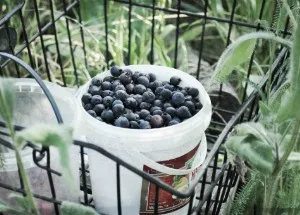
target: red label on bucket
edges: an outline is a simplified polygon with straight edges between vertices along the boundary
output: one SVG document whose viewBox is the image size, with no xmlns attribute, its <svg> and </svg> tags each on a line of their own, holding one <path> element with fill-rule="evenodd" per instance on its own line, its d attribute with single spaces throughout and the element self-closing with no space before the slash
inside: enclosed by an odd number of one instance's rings
<svg viewBox="0 0 300 215">
<path fill-rule="evenodd" d="M 159 172 L 145 165 L 142 170 L 155 176 L 165 183 L 170 185 L 179 191 L 183 192 L 183 191 L 187 190 L 190 182 L 195 176 L 197 169 L 190 174 L 186 175 L 168 175 L 164 173 Z M 163 214 L 171 212 L 179 209 L 185 206 L 189 202 L 189 198 L 184 199 L 180 199 L 166 191 L 160 188 L 159 190 L 158 213 Z M 144 215 L 153 214 L 154 212 L 155 203 L 156 185 L 147 181 L 143 179 L 142 185 L 141 196 L 141 200 L 140 215 Z M 199 145 L 192 150 L 184 155 L 180 157 L 166 161 L 160 161 L 157 163 L 176 169 L 187 169 L 191 168 L 191 164 L 193 163 L 194 157 Z"/>
</svg>

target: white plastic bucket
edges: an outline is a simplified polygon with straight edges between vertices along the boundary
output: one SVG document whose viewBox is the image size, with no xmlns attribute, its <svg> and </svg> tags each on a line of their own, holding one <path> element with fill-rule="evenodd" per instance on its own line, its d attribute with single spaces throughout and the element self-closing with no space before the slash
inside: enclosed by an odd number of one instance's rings
<svg viewBox="0 0 300 215">
<path fill-rule="evenodd" d="M 38 84 L 32 79 L 14 79 L 14 83 L 16 91 L 16 104 L 14 114 L 14 123 L 26 127 L 39 123 L 58 124 L 53 110 L 48 100 Z M 49 82 L 45 82 L 47 86 L 54 98 L 58 106 L 65 123 L 71 125 L 74 129 L 74 135 L 77 129 L 81 112 L 79 110 L 79 104 L 72 93 L 57 85 Z M 43 196 L 51 197 L 49 182 L 46 170 L 37 167 L 33 160 L 32 153 L 32 149 L 26 147 L 21 153 L 23 163 L 31 182 L 33 192 Z M 73 193 L 69 191 L 70 187 L 65 182 L 63 178 L 56 175 L 52 174 L 54 184 L 56 192 L 56 198 L 60 200 L 79 201 L 79 152 L 74 145 L 70 149 L 70 161 L 72 172 L 73 173 L 78 190 Z M 4 150 L 5 164 L 4 168 L 0 168 L 0 182 L 15 187 L 20 187 L 20 183 L 19 178 L 17 164 L 14 151 L 6 148 L 1 148 Z M 57 171 L 61 172 L 61 168 L 59 160 L 59 155 L 57 149 L 50 147 L 51 158 L 51 168 Z M 53 211 L 53 204 L 44 201 L 38 200 L 38 206 L 42 213 L 49 214 Z M 0 197 L 4 200 L 11 191 L 2 189 L 0 191 Z M 7 138 L 7 140 L 11 142 L 9 137 L 0 136 L 4 139 Z M 39 163 L 45 164 L 45 159 Z"/>
<path fill-rule="evenodd" d="M 138 71 L 144 73 L 154 73 L 159 81 L 169 80 L 171 76 L 177 75 L 182 79 L 181 86 L 192 86 L 198 88 L 200 93 L 199 98 L 204 107 L 195 116 L 179 124 L 164 128 L 144 130 L 139 130 L 120 128 L 98 121 L 92 117 L 81 107 L 83 117 L 81 121 L 82 127 L 81 131 L 87 141 L 95 144 L 111 152 L 127 162 L 142 170 L 153 173 L 163 181 L 181 190 L 188 187 L 205 158 L 207 152 L 206 139 L 204 133 L 210 122 L 211 116 L 211 103 L 208 95 L 202 85 L 193 77 L 181 71 L 171 68 L 161 66 L 145 65 L 132 65 L 123 68 L 129 68 L 133 71 Z M 100 213 L 112 215 L 117 214 L 116 163 L 94 151 L 88 151 L 92 189 L 96 208 Z M 154 198 L 153 185 L 148 183 L 140 177 L 126 169 L 121 167 L 120 172 L 122 213 L 131 215 L 140 214 L 153 214 L 154 208 Z M 176 215 L 187 213 L 188 207 L 188 199 L 177 200 L 161 189 L 159 196 L 159 207 L 158 212 L 168 214 Z M 77 95 L 79 101 L 82 96 L 88 89 L 90 81 L 80 88 Z M 102 78 L 110 74 L 109 71 L 97 75 Z"/>
</svg>

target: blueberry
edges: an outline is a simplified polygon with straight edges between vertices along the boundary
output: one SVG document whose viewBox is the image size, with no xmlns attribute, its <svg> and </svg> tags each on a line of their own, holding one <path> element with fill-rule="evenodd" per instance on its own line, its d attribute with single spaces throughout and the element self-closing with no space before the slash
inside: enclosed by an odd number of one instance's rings
<svg viewBox="0 0 300 215">
<path fill-rule="evenodd" d="M 139 120 L 139 123 L 140 129 L 151 129 L 151 126 L 149 122 L 144 120 Z"/>
<path fill-rule="evenodd" d="M 115 116 L 119 116 L 123 114 L 124 108 L 125 107 L 121 104 L 117 104 L 113 106 L 112 109 L 113 112 Z"/>
<path fill-rule="evenodd" d="M 127 75 L 133 76 L 133 73 L 131 69 L 127 68 L 123 70 L 123 72 L 129 74 Z"/>
<path fill-rule="evenodd" d="M 158 81 L 153 81 L 155 82 L 151 82 L 149 85 L 149 88 L 152 89 L 152 90 L 154 93 L 156 89 L 161 86 L 161 83 Z"/>
<path fill-rule="evenodd" d="M 143 98 L 142 95 L 136 94 L 138 95 L 133 95 L 133 98 L 136 99 L 137 103 L 137 105 L 141 105 L 139 104 L 141 103 Z"/>
<path fill-rule="evenodd" d="M 121 84 L 120 80 L 117 80 L 113 81 L 112 85 L 112 89 L 115 90 L 115 89 L 118 85 L 122 85 Z"/>
<path fill-rule="evenodd" d="M 134 121 L 130 121 L 130 128 L 135 129 L 139 129 L 140 127 L 138 123 L 139 122 Z"/>
<path fill-rule="evenodd" d="M 161 100 L 156 100 L 153 102 L 153 106 L 160 107 L 162 108 L 163 106 L 163 104 Z"/>
<path fill-rule="evenodd" d="M 164 88 L 162 87 L 157 87 L 155 91 L 156 96 L 157 95 L 160 95 Z"/>
<path fill-rule="evenodd" d="M 141 73 L 139 72 L 135 72 L 132 76 L 132 81 L 133 79 L 134 83 L 137 83 L 137 79 L 139 78 Z"/>
<path fill-rule="evenodd" d="M 162 110 L 155 110 L 155 112 L 154 110 L 152 114 L 155 115 L 162 115 L 163 114 Z"/>
<path fill-rule="evenodd" d="M 144 119 L 151 114 L 150 113 L 148 110 L 144 109 L 142 109 L 139 113 L 139 117 L 142 119 Z"/>
<path fill-rule="evenodd" d="M 165 87 L 164 88 L 169 90 L 172 91 L 174 90 L 174 86 L 170 85 L 171 84 L 167 84 L 163 86 Z"/>
<path fill-rule="evenodd" d="M 97 115 L 96 119 L 102 122 L 103 122 L 102 118 L 98 116 Z"/>
<path fill-rule="evenodd" d="M 201 102 L 199 102 L 195 104 L 195 108 L 198 109 L 202 109 L 203 105 L 202 106 Z"/>
<path fill-rule="evenodd" d="M 142 85 L 146 87 L 148 87 L 150 82 L 149 83 L 149 79 L 145 76 L 140 76 L 139 78 L 138 76 L 137 83 Z"/>
<path fill-rule="evenodd" d="M 199 90 L 196 88 L 191 88 L 186 92 L 189 92 L 187 93 L 193 97 L 197 97 L 199 94 Z"/>
<path fill-rule="evenodd" d="M 170 84 L 174 86 L 180 85 L 178 84 L 182 81 L 181 80 L 178 76 L 172 76 L 170 79 Z"/>
<path fill-rule="evenodd" d="M 174 117 L 176 114 L 176 109 L 173 107 L 169 107 L 167 108 L 166 109 L 166 113 L 167 113 L 172 117 Z"/>
<path fill-rule="evenodd" d="M 88 113 L 93 117 L 97 117 L 97 115 L 95 111 L 93 110 L 88 110 L 87 113 Z"/>
<path fill-rule="evenodd" d="M 179 122 L 175 120 L 171 120 L 168 124 L 168 126 L 170 126 L 174 125 L 179 124 Z"/>
<path fill-rule="evenodd" d="M 99 117 L 104 110 L 105 110 L 105 106 L 102 104 L 99 104 L 95 105 L 93 109 L 96 113 Z"/>
<path fill-rule="evenodd" d="M 117 86 L 116 86 L 114 90 L 116 91 L 114 92 L 121 90 L 126 91 L 126 88 L 121 84 Z"/>
<path fill-rule="evenodd" d="M 154 82 L 156 80 L 156 76 L 152 73 L 149 73 L 148 76 L 150 82 Z"/>
<path fill-rule="evenodd" d="M 163 119 L 165 124 L 168 124 L 172 119 L 172 118 L 168 113 L 164 113 L 161 115 Z"/>
<path fill-rule="evenodd" d="M 153 129 L 154 128 L 159 128 L 163 126 L 164 125 L 164 121 L 162 117 L 159 115 L 155 115 L 151 118 L 150 123 Z"/>
<path fill-rule="evenodd" d="M 126 85 L 130 83 L 132 79 L 131 74 L 127 72 L 123 72 L 125 73 L 122 73 L 119 77 L 120 82 L 124 85 Z"/>
<path fill-rule="evenodd" d="M 94 106 L 98 104 L 102 103 L 102 97 L 99 95 L 94 95 L 93 97 L 92 95 L 91 104 Z"/>
<path fill-rule="evenodd" d="M 117 66 L 112 66 L 112 69 L 111 67 L 110 71 L 112 75 L 112 76 L 117 77 L 119 77 L 122 73 L 122 69 Z"/>
<path fill-rule="evenodd" d="M 108 96 L 103 98 L 103 103 L 105 107 L 111 107 L 114 100 L 111 96 Z"/>
<path fill-rule="evenodd" d="M 129 128 L 129 122 L 127 118 L 122 116 L 121 116 L 115 120 L 114 125 L 118 127 L 127 128 Z"/>
<path fill-rule="evenodd" d="M 117 104 L 122 104 L 123 106 L 123 102 L 120 100 L 116 100 L 112 103 L 112 107 L 113 106 Z"/>
<path fill-rule="evenodd" d="M 102 83 L 102 82 L 101 78 L 97 77 L 94 77 L 91 82 L 93 86 L 94 85 L 100 87 Z"/>
<path fill-rule="evenodd" d="M 188 108 L 189 107 L 183 106 L 182 106 L 178 108 L 176 112 L 177 116 L 182 119 L 186 119 L 191 117 L 192 116 Z"/>
<path fill-rule="evenodd" d="M 188 95 L 186 96 L 185 97 L 186 102 L 187 101 L 191 101 L 192 100 L 192 96 Z"/>
<path fill-rule="evenodd" d="M 113 76 L 109 75 L 107 77 L 106 75 L 103 79 L 103 83 L 105 81 L 109 82 L 113 82 L 115 79 Z"/>
<path fill-rule="evenodd" d="M 176 106 L 180 106 L 180 105 L 184 104 L 185 100 L 185 99 L 184 95 L 180 92 L 175 92 L 172 97 L 172 103 L 176 105 Z"/>
<path fill-rule="evenodd" d="M 169 84 L 169 82 L 167 81 L 162 81 L 162 86 L 167 85 L 165 84 Z"/>
<path fill-rule="evenodd" d="M 84 104 L 90 103 L 91 101 L 92 95 L 89 93 L 85 93 L 82 97 L 81 99 Z"/>
<path fill-rule="evenodd" d="M 143 93 L 143 101 L 145 102 L 152 103 L 155 99 L 155 94 L 152 92 L 147 91 Z"/>
<path fill-rule="evenodd" d="M 184 106 L 188 107 L 189 110 L 191 114 L 194 114 L 196 109 L 194 103 L 191 101 L 186 101 L 184 104 Z"/>
<path fill-rule="evenodd" d="M 137 119 L 137 115 L 135 113 L 131 112 L 126 114 L 125 113 L 125 117 L 130 121 L 136 121 Z"/>
<path fill-rule="evenodd" d="M 160 94 L 161 99 L 165 101 L 171 98 L 172 94 L 171 90 L 165 89 L 163 89 Z"/>
<path fill-rule="evenodd" d="M 103 120 L 104 121 L 108 123 L 113 122 L 114 120 L 114 115 L 112 111 L 113 110 L 105 110 L 101 113 L 101 117 Z"/>
<path fill-rule="evenodd" d="M 171 120 L 174 120 L 178 122 L 179 124 L 181 121 L 181 119 L 177 117 L 175 117 Z"/>
<path fill-rule="evenodd" d="M 141 102 L 139 107 L 141 108 L 139 109 L 145 109 L 149 110 L 151 108 L 151 104 L 146 102 Z"/>
<path fill-rule="evenodd" d="M 161 110 L 161 108 L 159 107 L 155 106 L 151 108 L 150 111 L 153 115 L 153 112 L 157 110 Z"/>
<path fill-rule="evenodd" d="M 152 115 L 148 115 L 145 119 L 146 121 L 150 122 L 150 121 L 152 117 Z"/>
<path fill-rule="evenodd" d="M 110 82 L 106 81 L 105 80 L 102 84 L 102 90 L 111 90 L 112 88 L 112 84 Z"/>
<path fill-rule="evenodd" d="M 132 97 L 130 97 L 126 99 L 125 102 L 125 106 L 128 108 L 133 110 L 137 108 L 137 101 Z"/>
<path fill-rule="evenodd" d="M 184 89 L 187 93 L 190 89 L 190 87 L 184 87 L 183 91 Z"/>
<path fill-rule="evenodd" d="M 126 91 L 128 94 L 132 94 L 134 91 L 134 89 L 135 85 L 133 84 L 130 84 L 126 85 L 125 89 L 126 87 Z"/>
<path fill-rule="evenodd" d="M 89 89 L 90 94 L 93 95 L 100 95 L 101 94 L 101 90 L 100 87 L 99 87 L 92 85 Z"/>
<path fill-rule="evenodd" d="M 139 94 L 142 95 L 145 91 L 146 93 L 146 87 L 140 84 L 137 84 L 134 88 L 134 92 L 135 94 Z"/>
<path fill-rule="evenodd" d="M 114 92 L 110 90 L 104 90 L 102 93 L 103 98 L 104 97 L 108 96 L 112 96 L 113 97 L 114 96 Z"/>
<path fill-rule="evenodd" d="M 123 101 L 124 101 L 128 98 L 128 94 L 123 90 L 119 90 L 115 92 L 115 97 L 120 100 Z"/>
<path fill-rule="evenodd" d="M 173 107 L 171 103 L 167 102 L 163 104 L 164 109 L 167 109 L 169 107 Z"/>
<path fill-rule="evenodd" d="M 186 90 L 181 90 L 181 92 L 184 96 L 188 96 L 188 94 Z"/>
<path fill-rule="evenodd" d="M 88 104 L 84 104 L 84 108 L 86 111 L 91 110 L 93 106 L 92 105 L 91 103 L 86 103 Z"/>
</svg>

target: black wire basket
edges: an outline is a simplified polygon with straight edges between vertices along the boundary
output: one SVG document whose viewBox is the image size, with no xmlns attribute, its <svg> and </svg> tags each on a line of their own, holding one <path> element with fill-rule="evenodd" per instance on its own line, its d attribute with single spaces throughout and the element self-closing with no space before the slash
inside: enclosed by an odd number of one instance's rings
<svg viewBox="0 0 300 215">
<path fill-rule="evenodd" d="M 115 162 L 116 166 L 117 213 L 122 215 L 121 194 L 120 186 L 122 179 L 120 175 L 120 168 L 126 168 L 154 185 L 156 194 L 153 209 L 149 214 L 161 214 L 159 207 L 159 192 L 168 192 L 180 199 L 189 198 L 188 214 L 220 214 L 224 207 L 230 203 L 230 192 L 235 190 L 239 177 L 235 167 L 228 163 L 227 155 L 222 145 L 228 134 L 237 123 L 245 121 L 257 120 L 259 116 L 258 105 L 260 98 L 259 91 L 263 91 L 267 83 L 267 79 L 270 72 L 274 75 L 272 85 L 275 89 L 284 79 L 284 70 L 281 66 L 283 61 L 287 56 L 287 51 L 283 48 L 279 47 L 274 63 L 255 89 L 248 97 L 246 93 L 247 83 L 243 95 L 243 99 L 236 111 L 222 107 L 220 101 L 222 99 L 224 86 L 220 86 L 217 97 L 212 97 L 213 109 L 213 115 L 211 123 L 206 132 L 208 143 L 208 154 L 198 173 L 196 185 L 189 187 L 187 191 L 181 193 L 152 175 L 138 169 L 102 148 L 87 142 L 74 140 L 74 144 L 80 152 L 80 189 L 82 193 L 81 203 L 93 207 L 93 196 L 91 186 L 89 182 L 89 172 L 85 150 L 93 150 Z M 51 70 L 49 62 L 49 45 L 45 41 L 44 35 L 50 32 L 54 37 L 55 49 L 62 82 L 61 86 L 67 86 L 67 77 L 63 67 L 62 53 L 61 42 L 58 37 L 57 26 L 59 21 L 63 26 L 68 39 L 66 43 L 69 48 L 69 56 L 72 67 L 72 74 L 75 85 L 80 86 L 80 82 L 77 65 L 70 23 L 74 22 L 79 23 L 79 34 L 82 46 L 78 47 L 84 56 L 84 67 L 89 68 L 87 59 L 89 54 L 86 50 L 85 43 L 85 35 L 79 0 L 69 1 L 65 0 L 59 1 L 49 0 L 46 6 L 50 13 L 49 22 L 42 22 L 40 16 L 40 10 L 37 5 L 37 0 L 27 1 L 33 4 L 33 11 L 35 15 L 37 32 L 32 35 L 27 34 L 28 29 L 23 9 L 25 1 L 21 1 L 11 10 L 0 18 L 0 29 L 7 39 L 7 47 L 0 50 L 0 76 L 7 76 L 4 69 L 10 67 L 14 69 L 13 74 L 7 74 L 16 78 L 24 77 L 34 78 L 38 83 L 49 100 L 54 111 L 58 123 L 63 123 L 60 112 L 50 92 L 39 76 L 52 81 Z M 257 31 L 265 29 L 260 25 L 246 22 L 235 19 L 235 13 L 237 1 L 233 0 L 228 18 L 210 16 L 206 13 L 211 1 L 204 0 L 203 12 L 199 13 L 184 10 L 182 6 L 183 0 L 178 0 L 176 8 L 164 8 L 157 6 L 155 0 L 142 3 L 131 0 L 101 0 L 96 3 L 103 5 L 103 10 L 105 30 L 103 37 L 103 42 L 106 48 L 105 57 L 106 67 L 110 66 L 112 57 L 108 45 L 108 20 L 110 16 L 107 9 L 110 2 L 128 7 L 128 17 L 127 21 L 129 26 L 128 45 L 128 55 L 126 59 L 126 65 L 131 63 L 130 55 L 132 47 L 131 34 L 131 19 L 134 7 L 141 8 L 146 8 L 152 11 L 152 20 L 150 20 L 152 26 L 149 59 L 151 64 L 155 64 L 154 57 L 156 51 L 154 46 L 155 32 L 155 14 L 157 10 L 166 13 L 176 15 L 176 32 L 174 42 L 175 47 L 173 64 L 174 68 L 178 68 L 178 47 L 180 32 L 180 22 L 182 16 L 200 20 L 202 25 L 197 66 L 196 78 L 200 77 L 201 62 L 204 51 L 206 24 L 212 20 L 228 27 L 226 47 L 230 44 L 232 28 L 247 28 L 251 31 Z M 50 195 L 45 195 L 38 193 L 34 193 L 34 197 L 50 204 L 55 214 L 60 214 L 59 210 L 62 200 L 56 197 L 55 183 L 53 178 L 62 175 L 51 167 L 49 148 L 38 148 L 28 143 L 32 150 L 32 156 L 34 163 L 46 172 L 50 189 Z M 40 53 L 40 60 L 44 66 L 44 73 L 38 75 L 32 68 L 38 70 L 36 60 L 32 53 L 33 51 L 32 43 L 40 43 L 41 50 L 36 51 Z M 0 189 L 24 193 L 22 182 L 19 176 L 21 186 L 13 186 L 0 182 Z M 13 23 L 19 23 L 22 41 L 16 48 L 15 33 L 11 27 Z M 1 143 L 5 147 L 11 147 L 10 143 L 2 137 L 7 136 L 9 132 L 1 132 Z M 262 18 L 265 8 L 266 1 L 262 0 L 258 19 Z M 284 36 L 288 35 L 289 20 L 287 19 L 285 29 L 280 33 Z M 253 64 L 253 57 L 252 55 L 247 72 L 247 77 L 249 77 Z M 220 114 L 226 115 L 226 121 L 216 120 Z M 61 6 L 61 13 L 55 13 L 54 8 Z M 20 130 L 24 127 L 15 125 L 15 130 Z M 1 121 L 0 125 L 4 128 L 5 124 Z M 23 62 L 27 62 L 30 66 Z"/>
</svg>

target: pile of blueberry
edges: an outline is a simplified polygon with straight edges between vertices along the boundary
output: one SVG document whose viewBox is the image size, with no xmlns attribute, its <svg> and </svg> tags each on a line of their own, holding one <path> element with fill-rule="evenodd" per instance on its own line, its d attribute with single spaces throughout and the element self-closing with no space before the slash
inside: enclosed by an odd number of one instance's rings
<svg viewBox="0 0 300 215">
<path fill-rule="evenodd" d="M 145 129 L 158 128 L 177 124 L 195 115 L 203 107 L 198 97 L 199 93 L 198 88 L 188 87 L 184 88 L 180 86 L 181 79 L 176 76 L 171 77 L 169 81 L 158 81 L 153 73 L 145 74 L 138 72 L 133 72 L 129 69 L 121 69 L 117 66 L 113 66 L 110 71 L 112 76 L 106 76 L 103 80 L 98 77 L 93 78 L 88 90 L 82 97 L 82 103 L 86 111 L 92 116 L 99 120 L 119 127 L 137 129 Z"/>
</svg>

